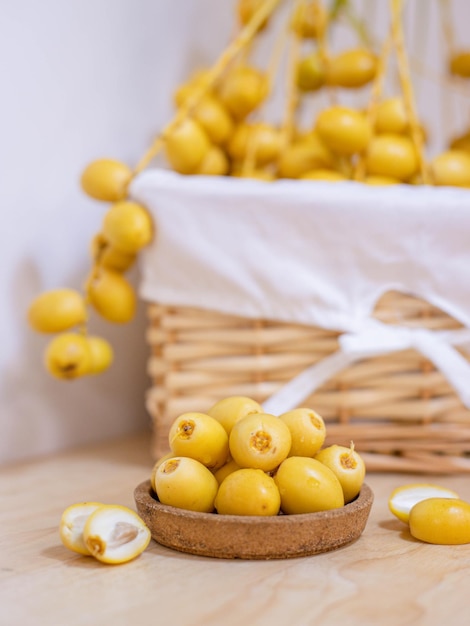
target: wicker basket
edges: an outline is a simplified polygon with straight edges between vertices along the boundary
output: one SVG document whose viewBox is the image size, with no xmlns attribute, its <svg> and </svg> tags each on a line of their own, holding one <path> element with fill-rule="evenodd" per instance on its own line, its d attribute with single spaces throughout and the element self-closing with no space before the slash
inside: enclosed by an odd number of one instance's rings
<svg viewBox="0 0 470 626">
<path fill-rule="evenodd" d="M 168 429 L 177 415 L 187 411 L 205 411 L 219 399 L 232 395 L 245 395 L 262 402 L 304 369 L 337 350 L 339 334 L 316 327 L 249 319 L 190 308 L 150 304 L 148 338 L 151 349 L 149 369 L 152 385 L 147 397 L 147 406 L 154 424 L 153 451 L 155 458 L 168 450 Z M 301 404 L 318 410 L 327 424 L 327 442 L 348 445 L 352 439 L 365 459 L 369 470 L 437 473 L 470 472 L 470 411 L 465 408 L 443 375 L 419 353 L 412 349 L 383 356 L 364 359 L 346 368 L 320 388 Z M 381 298 L 375 309 L 375 317 L 385 323 L 436 330 L 458 329 L 460 323 L 426 302 L 410 296 L 390 292 Z"/>
</svg>

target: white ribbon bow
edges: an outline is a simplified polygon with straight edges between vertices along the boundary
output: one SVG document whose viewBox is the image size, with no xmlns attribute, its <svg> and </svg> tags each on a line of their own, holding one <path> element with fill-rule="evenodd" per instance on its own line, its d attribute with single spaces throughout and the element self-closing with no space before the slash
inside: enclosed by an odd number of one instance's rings
<svg viewBox="0 0 470 626">
<path fill-rule="evenodd" d="M 453 346 L 470 344 L 470 329 L 463 329 L 443 331 L 431 331 L 426 329 L 387 325 L 370 318 L 362 330 L 354 333 L 345 333 L 339 336 L 339 350 L 321 361 L 309 367 L 291 380 L 262 404 L 266 412 L 279 415 L 298 406 L 321 385 L 347 366 L 358 360 L 412 348 L 418 351 L 431 361 L 443 374 L 453 387 L 465 406 L 470 409 L 470 364 Z"/>
</svg>

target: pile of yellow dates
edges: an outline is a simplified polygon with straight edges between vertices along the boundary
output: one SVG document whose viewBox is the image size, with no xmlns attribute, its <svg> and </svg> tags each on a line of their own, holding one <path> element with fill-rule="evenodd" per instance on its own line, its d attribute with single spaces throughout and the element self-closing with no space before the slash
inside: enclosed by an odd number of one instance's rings
<svg viewBox="0 0 470 626">
<path fill-rule="evenodd" d="M 238 515 L 267 516 L 309 513 L 339 508 L 355 499 L 359 493 L 365 477 L 364 461 L 354 448 L 337 445 L 323 447 L 326 434 L 325 423 L 319 414 L 308 408 L 298 408 L 278 416 L 264 413 L 262 407 L 253 399 L 242 396 L 232 396 L 219 401 L 205 413 L 191 412 L 180 415 L 174 420 L 169 433 L 170 452 L 156 462 L 151 473 L 152 488 L 161 503 L 178 508 L 199 512 Z"/>
<path fill-rule="evenodd" d="M 360 179 L 369 185 L 421 184 L 419 159 L 412 139 L 409 119 L 402 96 L 384 99 L 379 103 L 373 125 L 365 111 L 336 105 L 323 110 L 317 115 L 311 128 L 304 130 L 295 129 L 288 143 L 280 127 L 260 120 L 259 111 L 270 95 L 269 75 L 245 60 L 232 64 L 201 100 L 187 120 L 169 137 L 166 146 L 166 158 L 172 169 L 182 174 L 248 177 L 269 181 L 280 178 L 322 180 L 337 182 L 354 178 L 355 165 L 360 157 L 365 162 L 365 175 Z M 342 90 L 359 89 L 371 84 L 378 72 L 378 58 L 371 50 L 361 47 L 326 56 L 319 43 L 311 52 L 299 60 L 294 79 L 300 97 L 326 88 L 340 94 Z M 468 133 L 453 140 L 448 149 L 428 163 L 430 184 L 470 187 L 470 128 Z M 311 1 L 298 6 L 291 19 L 291 32 L 302 40 L 321 41 L 328 27 L 328 15 L 322 3 Z M 174 101 L 177 108 L 184 106 L 208 74 L 202 69 L 176 90 Z M 261 4 L 261 0 L 239 0 L 238 13 L 241 24 L 245 24 Z M 452 65 L 454 72 L 463 76 L 470 68 L 470 56 L 463 54 Z M 426 130 L 420 125 L 421 137 L 426 141 Z"/>
<path fill-rule="evenodd" d="M 111 204 L 104 216 L 100 232 L 94 238 L 91 245 L 92 269 L 86 280 L 83 294 L 73 289 L 58 289 L 43 293 L 32 302 L 28 312 L 29 325 L 37 332 L 56 335 L 49 343 L 45 352 L 45 363 L 48 370 L 56 378 L 70 380 L 86 375 L 99 374 L 109 367 L 113 359 L 113 351 L 108 341 L 101 337 L 88 335 L 87 327 L 89 306 L 108 322 L 120 324 L 129 322 L 135 314 L 137 299 L 133 288 L 124 275 L 134 264 L 139 251 L 151 241 L 153 234 L 152 221 L 146 209 L 127 198 L 127 188 L 133 174 L 126 165 L 114 160 L 103 159 L 91 163 L 82 174 L 81 185 L 84 192 L 93 199 Z"/>
</svg>

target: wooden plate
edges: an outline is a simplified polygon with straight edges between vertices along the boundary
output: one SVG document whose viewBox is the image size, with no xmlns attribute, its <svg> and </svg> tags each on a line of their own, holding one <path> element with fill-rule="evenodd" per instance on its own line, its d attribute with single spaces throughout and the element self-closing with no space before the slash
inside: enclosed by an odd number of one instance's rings
<svg viewBox="0 0 470 626">
<path fill-rule="evenodd" d="M 232 559 L 273 559 L 306 556 L 334 550 L 350 543 L 359 538 L 365 528 L 373 500 L 373 494 L 370 488 L 364 484 L 358 497 L 352 502 L 339 509 L 309 514 L 283 515 L 268 517 L 221 515 L 214 513 L 198 513 L 161 504 L 152 490 L 150 481 L 145 481 L 136 487 L 134 495 L 138 512 L 149 528 L 154 539 L 161 544 L 179 551 L 203 556 Z"/>
</svg>

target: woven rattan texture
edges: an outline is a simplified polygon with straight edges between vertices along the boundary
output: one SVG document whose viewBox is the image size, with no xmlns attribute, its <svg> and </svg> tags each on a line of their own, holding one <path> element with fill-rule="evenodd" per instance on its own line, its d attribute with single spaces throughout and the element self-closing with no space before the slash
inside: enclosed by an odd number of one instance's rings
<svg viewBox="0 0 470 626">
<path fill-rule="evenodd" d="M 147 407 L 154 423 L 153 452 L 155 458 L 168 451 L 168 430 L 175 416 L 188 411 L 205 411 L 219 399 L 232 395 L 245 395 L 262 402 L 298 373 L 337 350 L 339 334 L 316 327 L 248 319 L 197 309 L 150 304 L 147 339 L 151 350 L 148 369 L 152 384 L 147 396 Z M 413 349 L 358 361 L 336 375 L 302 403 L 320 413 L 327 424 L 327 442 L 348 445 L 352 439 L 356 448 L 364 457 L 369 470 L 408 471 L 431 473 L 470 472 L 470 411 L 466 409 L 442 374 L 427 360 Z M 460 328 L 460 324 L 446 314 L 422 300 L 406 295 L 391 292 L 382 297 L 375 310 L 375 317 L 385 323 L 439 330 Z"/>
</svg>

